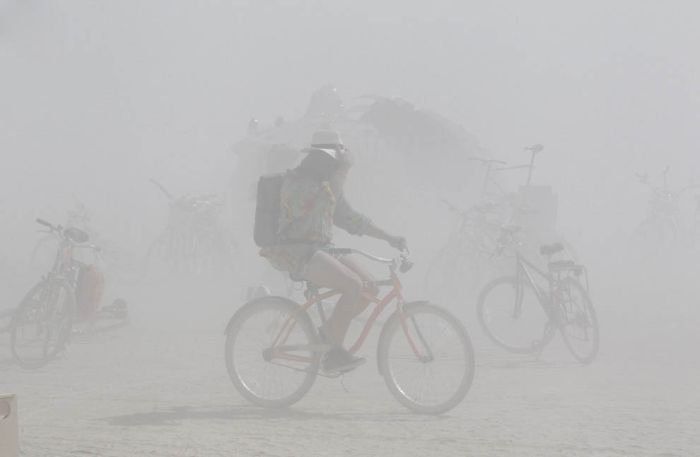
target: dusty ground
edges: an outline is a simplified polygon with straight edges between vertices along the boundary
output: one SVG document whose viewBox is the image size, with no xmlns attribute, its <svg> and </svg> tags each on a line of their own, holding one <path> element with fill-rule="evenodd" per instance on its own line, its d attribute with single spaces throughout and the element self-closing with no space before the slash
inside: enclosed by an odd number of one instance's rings
<svg viewBox="0 0 700 457">
<path fill-rule="evenodd" d="M 5 338 L 0 337 L 0 390 L 17 393 L 20 401 L 21 445 L 24 457 L 100 456 L 433 456 L 700 456 L 700 370 L 691 332 L 664 324 L 648 339 L 640 332 L 623 333 L 642 321 L 624 319 L 628 306 L 599 305 L 605 339 L 599 359 L 587 368 L 573 363 L 558 338 L 540 359 L 502 354 L 481 338 L 478 328 L 470 323 L 479 362 L 474 386 L 463 404 L 444 417 L 422 417 L 408 413 L 391 397 L 374 369 L 372 349 L 363 352 L 371 361 L 341 381 L 320 379 L 306 399 L 288 411 L 267 411 L 250 406 L 232 389 L 223 364 L 223 330 L 227 316 L 233 312 L 235 300 L 200 300 L 197 295 L 173 292 L 169 300 L 154 300 L 154 290 L 132 290 L 132 325 L 118 332 L 75 341 L 66 356 L 37 371 L 24 371 L 10 364 Z M 691 361 L 683 354 L 696 354 Z"/>
</svg>

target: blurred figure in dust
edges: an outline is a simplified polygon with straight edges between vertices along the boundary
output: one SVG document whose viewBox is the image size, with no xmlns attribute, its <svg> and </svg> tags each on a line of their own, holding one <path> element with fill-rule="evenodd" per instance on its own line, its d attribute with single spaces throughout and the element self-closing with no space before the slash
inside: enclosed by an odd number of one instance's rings
<svg viewBox="0 0 700 457">
<path fill-rule="evenodd" d="M 308 281 L 319 287 L 336 289 L 343 292 L 332 315 L 320 332 L 323 339 L 333 347 L 324 355 L 323 368 L 329 372 L 344 372 L 355 368 L 364 362 L 363 358 L 355 357 L 342 347 L 352 319 L 364 310 L 369 303 L 363 296 L 363 292 L 376 293 L 375 287 L 367 285 L 372 281 L 371 276 L 350 257 L 333 254 L 333 229 L 335 225 L 354 235 L 365 235 L 386 241 L 394 248 L 401 250 L 406 249 L 406 241 L 403 237 L 391 235 L 376 226 L 370 219 L 356 211 L 349 205 L 343 194 L 344 182 L 352 164 L 350 153 L 344 146 L 338 133 L 333 131 L 318 131 L 313 135 L 311 148 L 305 150 L 305 156 L 299 165 L 288 174 L 282 185 L 280 203 L 281 207 L 277 245 L 261 249 L 261 255 L 267 258 L 276 268 L 290 273 L 291 278 Z"/>
</svg>

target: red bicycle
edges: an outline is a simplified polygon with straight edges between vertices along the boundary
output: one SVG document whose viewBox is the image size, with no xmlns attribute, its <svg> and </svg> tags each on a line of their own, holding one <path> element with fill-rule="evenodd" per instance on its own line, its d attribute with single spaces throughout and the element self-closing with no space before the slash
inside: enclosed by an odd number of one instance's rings
<svg viewBox="0 0 700 457">
<path fill-rule="evenodd" d="M 375 282 L 376 286 L 390 289 L 381 297 L 367 296 L 375 305 L 359 336 L 348 351 L 355 353 L 362 347 L 379 316 L 393 302 L 397 308 L 382 326 L 377 345 L 377 368 L 392 395 L 403 405 L 414 412 L 426 414 L 441 414 L 457 406 L 465 397 L 472 384 L 475 368 L 473 348 L 466 329 L 459 320 L 446 310 L 425 301 L 405 302 L 402 295 L 402 287 L 398 274 L 407 272 L 412 266 L 405 253 L 394 259 L 381 258 L 355 249 L 335 249 L 335 253 L 341 255 L 355 254 L 389 266 L 390 279 Z M 247 400 L 264 407 L 287 407 L 301 400 L 310 389 L 318 375 L 334 377 L 321 369 L 321 357 L 330 347 L 321 342 L 310 312 L 315 305 L 318 325 L 325 322 L 327 313 L 324 302 L 340 293 L 332 289 L 322 293 L 312 285 L 307 285 L 306 302 L 301 305 L 285 297 L 273 296 L 260 297 L 245 304 L 232 317 L 226 329 L 225 358 L 229 375 L 235 387 Z"/>
</svg>

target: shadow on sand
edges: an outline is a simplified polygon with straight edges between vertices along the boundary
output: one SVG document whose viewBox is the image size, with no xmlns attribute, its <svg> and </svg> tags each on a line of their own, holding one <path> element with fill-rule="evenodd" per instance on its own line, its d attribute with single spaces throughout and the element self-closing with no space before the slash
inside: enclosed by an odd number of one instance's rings
<svg viewBox="0 0 700 457">
<path fill-rule="evenodd" d="M 183 422 L 196 420 L 217 421 L 243 421 L 256 420 L 313 421 L 317 420 L 350 422 L 360 420 L 364 422 L 422 422 L 427 420 L 432 421 L 443 419 L 449 419 L 449 416 L 422 416 L 407 412 L 385 413 L 330 413 L 326 412 L 292 409 L 265 409 L 247 405 L 224 408 L 203 408 L 187 406 L 180 406 L 151 412 L 139 413 L 109 417 L 100 419 L 111 425 L 125 427 L 151 425 L 155 426 L 178 425 Z"/>
</svg>

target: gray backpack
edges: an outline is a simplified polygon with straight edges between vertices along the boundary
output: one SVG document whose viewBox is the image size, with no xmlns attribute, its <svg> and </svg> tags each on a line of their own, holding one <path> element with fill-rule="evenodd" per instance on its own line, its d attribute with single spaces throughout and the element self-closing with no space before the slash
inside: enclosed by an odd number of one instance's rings
<svg viewBox="0 0 700 457">
<path fill-rule="evenodd" d="M 257 246 L 262 247 L 272 246 L 278 243 L 279 229 L 280 211 L 281 189 L 288 172 L 273 174 L 261 176 L 258 181 L 256 203 L 254 230 L 254 240 Z"/>
</svg>

